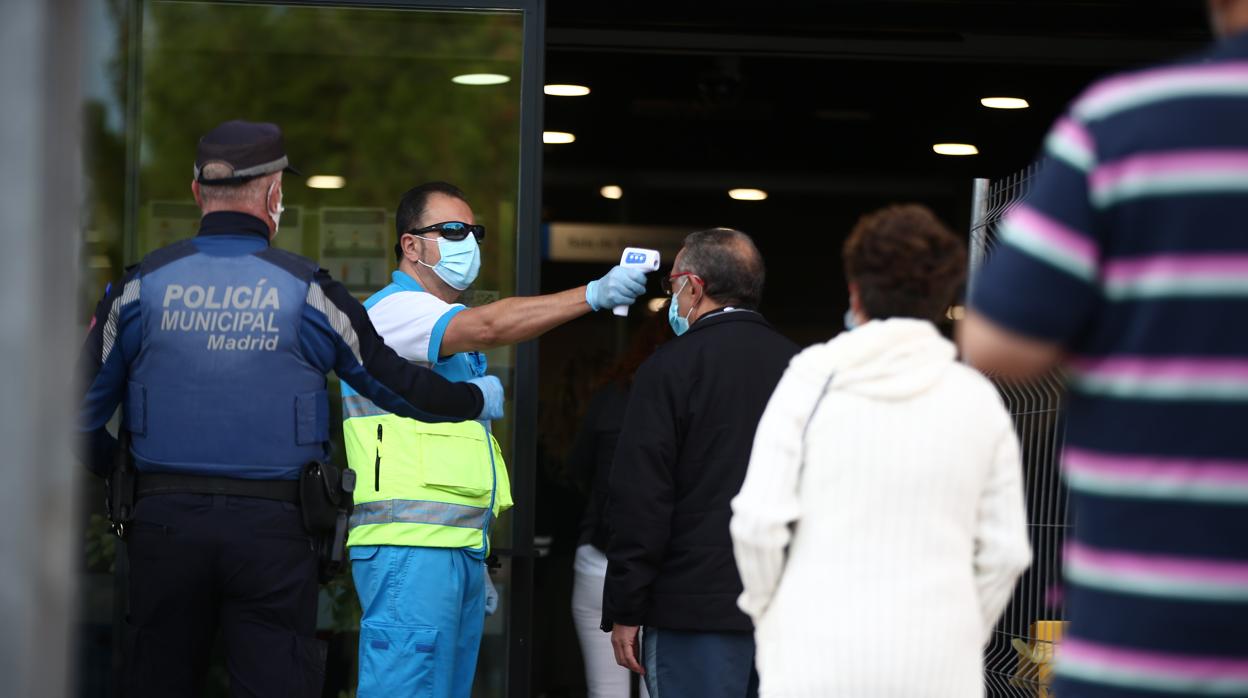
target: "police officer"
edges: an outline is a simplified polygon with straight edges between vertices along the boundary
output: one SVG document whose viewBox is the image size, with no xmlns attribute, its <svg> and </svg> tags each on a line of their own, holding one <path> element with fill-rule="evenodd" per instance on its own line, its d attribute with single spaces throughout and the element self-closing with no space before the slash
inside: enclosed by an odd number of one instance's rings
<svg viewBox="0 0 1248 698">
<path fill-rule="evenodd" d="M 290 170 L 280 129 L 272 124 L 227 121 L 200 139 L 191 190 L 204 213 L 198 236 L 151 252 L 107 292 L 97 309 L 82 357 L 87 386 L 80 417 L 91 448 L 93 469 L 102 474 L 118 445 L 103 428 L 119 404 L 138 474 L 137 503 L 129 530 L 129 612 L 125 635 L 125 696 L 195 696 L 204 676 L 217 627 L 223 631 L 232 696 L 320 696 L 326 648 L 314 637 L 318 591 L 318 554 L 301 516 L 296 483 L 305 463 L 328 458 L 329 417 L 325 375 L 332 370 L 356 391 L 395 414 L 430 422 L 501 417 L 503 395 L 498 379 L 483 377 L 454 384 L 425 368 L 411 366 L 383 344 L 358 301 L 310 260 L 270 247 L 282 214 L 282 172 Z"/>
</svg>

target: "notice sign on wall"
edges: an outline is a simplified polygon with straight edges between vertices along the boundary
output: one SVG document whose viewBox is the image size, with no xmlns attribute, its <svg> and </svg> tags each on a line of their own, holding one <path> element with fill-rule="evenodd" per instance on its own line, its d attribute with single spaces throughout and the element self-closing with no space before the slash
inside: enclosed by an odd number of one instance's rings
<svg viewBox="0 0 1248 698">
<path fill-rule="evenodd" d="M 389 282 L 389 270 L 394 261 L 392 247 L 394 240 L 393 218 L 384 208 L 326 207 L 321 210 L 321 240 L 320 263 L 339 281 L 359 299 L 367 298 Z"/>
<path fill-rule="evenodd" d="M 547 257 L 550 261 L 563 262 L 601 262 L 618 263 L 622 252 L 627 247 L 638 247 L 658 250 L 665 265 L 670 265 L 688 234 L 700 228 L 693 227 L 651 226 L 611 224 L 551 223 L 548 227 Z"/>
</svg>

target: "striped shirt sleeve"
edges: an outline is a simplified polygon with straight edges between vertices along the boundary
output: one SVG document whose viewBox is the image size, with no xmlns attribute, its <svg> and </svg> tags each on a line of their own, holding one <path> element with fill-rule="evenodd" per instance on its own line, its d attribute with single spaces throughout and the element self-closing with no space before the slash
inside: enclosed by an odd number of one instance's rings
<svg viewBox="0 0 1248 698">
<path fill-rule="evenodd" d="M 1096 163 L 1096 147 L 1089 128 L 1071 115 L 1058 120 L 1046 139 L 1044 148 L 1045 162 L 1036 179 L 1031 195 L 1008 212 L 999 230 L 1000 244 L 992 251 L 975 285 L 971 301 L 972 306 L 997 324 L 1023 335 L 1068 346 L 1076 341 L 1100 302 L 1098 283 L 1101 254 L 1096 215 L 1090 197 L 1088 179 Z"/>
</svg>

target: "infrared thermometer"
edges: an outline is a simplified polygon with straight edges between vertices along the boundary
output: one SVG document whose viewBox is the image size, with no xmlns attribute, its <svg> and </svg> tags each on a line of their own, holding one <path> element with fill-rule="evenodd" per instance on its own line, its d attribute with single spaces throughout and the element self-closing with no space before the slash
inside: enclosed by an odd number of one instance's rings
<svg viewBox="0 0 1248 698">
<path fill-rule="evenodd" d="M 629 247 L 624 249 L 620 262 L 620 267 L 640 269 L 646 273 L 650 273 L 659 269 L 660 263 L 660 254 L 657 250 Z M 629 305 L 620 305 L 613 308 L 614 315 L 621 317 L 627 317 L 629 310 Z"/>
</svg>

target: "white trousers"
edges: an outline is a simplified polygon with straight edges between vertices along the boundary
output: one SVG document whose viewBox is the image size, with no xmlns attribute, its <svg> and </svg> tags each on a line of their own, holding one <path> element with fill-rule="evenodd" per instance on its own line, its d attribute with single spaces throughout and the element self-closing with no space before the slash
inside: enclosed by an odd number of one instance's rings
<svg viewBox="0 0 1248 698">
<path fill-rule="evenodd" d="M 610 634 L 600 630 L 603 592 L 605 581 L 605 557 L 592 546 L 584 545 L 578 548 L 571 610 L 583 657 L 589 698 L 630 698 L 629 671 L 616 663 Z M 648 694 L 643 681 L 640 687 L 640 697 L 647 698 Z"/>
</svg>

